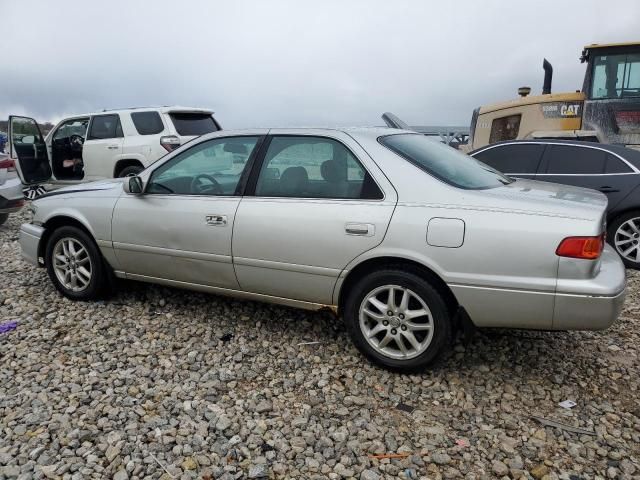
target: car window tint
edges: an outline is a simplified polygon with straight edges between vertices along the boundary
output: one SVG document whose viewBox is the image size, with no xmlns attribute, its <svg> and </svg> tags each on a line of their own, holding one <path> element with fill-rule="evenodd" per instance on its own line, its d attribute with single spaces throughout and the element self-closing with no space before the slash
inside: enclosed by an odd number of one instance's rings
<svg viewBox="0 0 640 480">
<path fill-rule="evenodd" d="M 169 115 L 178 134 L 186 136 L 199 136 L 208 133 L 219 131 L 211 114 L 205 113 L 170 113 Z"/>
<path fill-rule="evenodd" d="M 508 184 L 513 181 L 491 167 L 453 148 L 419 134 L 395 134 L 380 137 L 379 142 L 420 169 L 446 183 L 459 188 L 468 189 L 481 189 L 492 188 Z"/>
<path fill-rule="evenodd" d="M 147 193 L 190 195 L 234 195 L 242 174 L 259 138 L 254 136 L 234 137 L 214 139 L 198 144 L 172 158 L 153 172 L 147 188 Z"/>
<path fill-rule="evenodd" d="M 88 125 L 88 118 L 81 119 L 77 119 L 69 120 L 65 122 L 54 132 L 53 136 L 53 140 L 66 139 L 72 135 L 76 135 L 80 136 L 84 138 L 86 134 L 86 130 Z"/>
<path fill-rule="evenodd" d="M 94 116 L 92 120 L 88 137 L 88 140 L 101 139 L 105 139 L 121 137 L 123 136 L 118 114 L 111 114 L 109 115 L 104 115 Z"/>
<path fill-rule="evenodd" d="M 271 140 L 256 186 L 256 196 L 279 197 L 355 199 L 380 199 L 384 196 L 373 179 L 350 151 L 340 142 L 327 138 L 307 136 L 276 136 Z"/>
<path fill-rule="evenodd" d="M 535 144 L 526 144 L 518 144 L 498 146 L 487 149 L 472 155 L 473 157 L 501 172 L 513 174 L 536 174 L 545 145 Z"/>
<path fill-rule="evenodd" d="M 599 149 L 568 145 L 551 145 L 546 149 L 545 156 L 548 162 L 547 169 L 547 173 L 552 174 L 600 174 L 604 172 L 607 153 Z"/>
<path fill-rule="evenodd" d="M 605 173 L 613 174 L 616 173 L 629 173 L 633 171 L 628 165 L 617 157 L 611 154 L 607 154 L 607 158 L 606 162 Z"/>
<path fill-rule="evenodd" d="M 135 112 L 131 113 L 132 120 L 137 132 L 141 135 L 152 135 L 160 133 L 164 130 L 164 125 L 158 112 L 154 111 L 147 112 Z"/>
</svg>

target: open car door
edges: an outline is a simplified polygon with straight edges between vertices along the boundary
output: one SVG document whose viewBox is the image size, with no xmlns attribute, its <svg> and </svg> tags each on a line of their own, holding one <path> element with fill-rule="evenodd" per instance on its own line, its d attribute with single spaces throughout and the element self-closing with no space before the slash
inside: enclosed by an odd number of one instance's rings
<svg viewBox="0 0 640 480">
<path fill-rule="evenodd" d="M 50 181 L 52 176 L 52 171 L 44 138 L 37 123 L 34 119 L 20 116 L 9 116 L 8 138 L 11 158 L 17 159 L 16 165 L 18 173 L 24 185 L 33 185 Z"/>
</svg>

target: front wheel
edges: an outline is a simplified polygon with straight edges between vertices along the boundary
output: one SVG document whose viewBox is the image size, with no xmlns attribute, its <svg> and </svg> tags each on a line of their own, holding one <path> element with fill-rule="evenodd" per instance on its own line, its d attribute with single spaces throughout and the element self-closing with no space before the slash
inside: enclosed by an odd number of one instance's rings
<svg viewBox="0 0 640 480">
<path fill-rule="evenodd" d="M 106 285 L 106 274 L 101 255 L 97 247 L 89 235 L 81 229 L 71 226 L 66 226 L 55 230 L 51 235 L 46 245 L 45 263 L 49 277 L 58 291 L 67 297 L 76 300 L 84 300 L 95 299 L 101 295 Z"/>
<path fill-rule="evenodd" d="M 135 176 L 137 175 L 145 169 L 141 166 L 140 166 L 135 165 L 126 167 L 119 173 L 119 177 L 122 178 L 122 177 Z"/>
<path fill-rule="evenodd" d="M 607 238 L 609 242 L 615 249 L 620 256 L 625 266 L 629 268 L 640 269 L 640 211 L 632 211 L 621 216 L 612 221 L 607 232 Z"/>
<path fill-rule="evenodd" d="M 353 342 L 360 351 L 372 361 L 384 367 L 400 371 L 414 371 L 422 368 L 434 361 L 443 351 L 451 339 L 451 318 L 444 300 L 436 288 L 418 274 L 402 269 L 387 269 L 368 274 L 358 282 L 349 294 L 346 302 L 344 319 Z"/>
</svg>

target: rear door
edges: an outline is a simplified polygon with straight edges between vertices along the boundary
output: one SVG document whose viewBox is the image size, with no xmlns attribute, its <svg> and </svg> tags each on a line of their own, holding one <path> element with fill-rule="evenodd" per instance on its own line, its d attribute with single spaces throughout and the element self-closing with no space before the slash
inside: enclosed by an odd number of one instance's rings
<svg viewBox="0 0 640 480">
<path fill-rule="evenodd" d="M 577 145 L 564 145 L 554 144 L 548 146 L 545 152 L 541 172 L 538 179 L 541 180 L 594 189 L 606 194 L 609 200 L 609 210 L 618 203 L 637 185 L 638 175 L 623 160 L 607 151 L 596 147 Z"/>
<path fill-rule="evenodd" d="M 516 143 L 493 146 L 480 151 L 470 153 L 473 157 L 499 171 L 513 177 L 534 179 L 538 170 L 543 153 L 546 145 L 534 143 Z"/>
<path fill-rule="evenodd" d="M 113 178 L 115 165 L 117 161 L 122 153 L 124 140 L 123 132 L 119 114 L 104 114 L 92 116 L 87 133 L 87 136 L 83 146 L 82 155 L 84 166 L 84 179 L 91 180 L 109 178 Z"/>
<path fill-rule="evenodd" d="M 49 182 L 52 177 L 52 171 L 44 138 L 36 121 L 32 118 L 17 116 L 10 116 L 8 132 L 10 147 L 10 156 L 17 160 L 17 169 L 23 184 L 28 185 Z"/>
<path fill-rule="evenodd" d="M 344 133 L 336 132 L 329 136 L 320 131 L 318 135 L 306 134 L 294 131 L 289 135 L 276 135 L 271 138 L 261 163 L 253 170 L 247 193 L 240 203 L 233 231 L 233 252 L 236 274 L 241 288 L 254 293 L 324 304 L 332 304 L 333 289 L 340 274 L 347 264 L 362 253 L 378 245 L 384 237 L 397 199 L 395 192 L 386 179 L 359 145 Z"/>
</svg>

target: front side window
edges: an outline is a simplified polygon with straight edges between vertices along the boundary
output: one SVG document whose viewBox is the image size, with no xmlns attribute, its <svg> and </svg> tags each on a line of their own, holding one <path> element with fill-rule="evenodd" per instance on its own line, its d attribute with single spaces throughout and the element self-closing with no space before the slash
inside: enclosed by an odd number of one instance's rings
<svg viewBox="0 0 640 480">
<path fill-rule="evenodd" d="M 518 114 L 505 117 L 499 118 L 493 120 L 490 135 L 489 143 L 494 143 L 503 141 L 516 139 L 518 135 L 521 117 L 522 115 Z"/>
<path fill-rule="evenodd" d="M 612 99 L 617 98 L 640 97 L 640 54 L 617 54 L 613 55 L 601 55 L 595 56 L 593 60 L 590 98 L 595 99 Z"/>
<path fill-rule="evenodd" d="M 465 189 L 484 189 L 497 187 L 511 183 L 510 179 L 489 166 L 453 148 L 419 134 L 398 134 L 380 137 L 379 142 L 408 161 L 429 174 L 450 185 Z"/>
<path fill-rule="evenodd" d="M 80 119 L 75 119 L 69 120 L 63 123 L 54 133 L 52 137 L 54 141 L 57 140 L 66 139 L 74 135 L 79 136 L 85 139 L 88 122 L 88 118 L 84 118 Z"/>
<path fill-rule="evenodd" d="M 563 175 L 570 174 L 600 174 L 604 172 L 607 153 L 599 149 L 562 145 L 550 145 L 545 152 L 545 157 L 547 160 L 547 173 Z"/>
<path fill-rule="evenodd" d="M 147 112 L 134 112 L 130 114 L 136 131 L 141 135 L 152 135 L 161 133 L 164 129 L 164 126 L 159 114 L 157 111 L 151 111 Z"/>
<path fill-rule="evenodd" d="M 94 140 L 116 138 L 123 137 L 122 128 L 120 122 L 119 115 L 115 114 L 110 114 L 108 115 L 104 115 L 94 116 L 92 120 L 88 137 L 88 140 Z"/>
<path fill-rule="evenodd" d="M 492 147 L 472 155 L 473 157 L 490 166 L 496 170 L 502 172 L 514 174 L 536 174 L 545 145 L 535 144 L 515 144 L 513 145 L 508 145 Z"/>
<path fill-rule="evenodd" d="M 214 139 L 201 143 L 179 154 L 156 169 L 153 173 L 148 184 L 147 193 L 187 195 L 235 195 L 241 176 L 258 141 L 259 137 L 253 136 L 233 137 Z"/>
<path fill-rule="evenodd" d="M 306 136 L 276 136 L 271 140 L 258 179 L 255 192 L 257 196 L 278 197 L 351 199 L 380 199 L 384 196 L 373 179 L 351 152 L 341 143 L 330 138 Z"/>
</svg>

